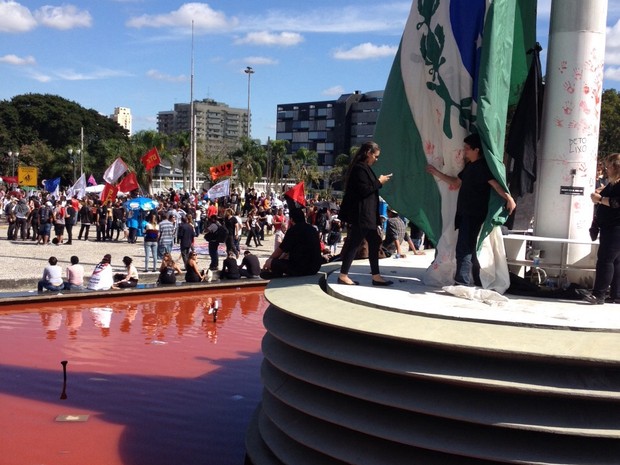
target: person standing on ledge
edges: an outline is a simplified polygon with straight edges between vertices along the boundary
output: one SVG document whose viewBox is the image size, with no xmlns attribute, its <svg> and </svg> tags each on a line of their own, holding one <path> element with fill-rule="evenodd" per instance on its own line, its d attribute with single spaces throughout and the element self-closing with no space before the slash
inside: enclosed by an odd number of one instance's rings
<svg viewBox="0 0 620 465">
<path fill-rule="evenodd" d="M 473 284 L 481 287 L 480 276 L 480 266 L 476 254 L 478 237 L 487 214 L 491 187 L 507 202 L 505 207 L 511 215 L 516 207 L 516 203 L 509 193 L 505 191 L 493 176 L 483 155 L 481 141 L 478 134 L 471 134 L 464 139 L 464 156 L 466 163 L 461 172 L 455 177 L 444 174 L 432 165 L 427 165 L 427 172 L 447 183 L 454 189 L 459 189 L 455 222 L 455 227 L 458 231 L 458 235 L 455 253 L 456 257 L 456 265 L 455 284 L 468 286 L 472 285 L 470 276 L 473 275 Z"/>
<path fill-rule="evenodd" d="M 368 246 L 369 259 L 372 277 L 372 284 L 376 286 L 390 286 L 393 281 L 383 279 L 379 270 L 379 251 L 381 240 L 378 229 L 381 223 L 379 209 L 379 189 L 390 180 L 392 174 L 376 176 L 371 167 L 378 159 L 380 155 L 380 148 L 374 141 L 367 141 L 358 149 L 353 158 L 345 176 L 345 192 L 339 214 L 339 219 L 348 225 L 347 246 L 342 256 L 342 263 L 337 283 L 347 285 L 358 285 L 358 281 L 353 281 L 348 275 L 352 263 L 362 242 L 366 239 Z"/>
<path fill-rule="evenodd" d="M 613 153 L 606 161 L 606 167 L 608 184 L 599 192 L 595 191 L 590 196 L 592 201 L 596 206 L 596 221 L 600 229 L 599 236 L 600 243 L 597 254 L 595 281 L 592 293 L 586 293 L 583 298 L 592 304 L 604 304 L 607 290 L 611 284 L 610 295 L 610 302 L 620 303 L 620 153 Z"/>
</svg>

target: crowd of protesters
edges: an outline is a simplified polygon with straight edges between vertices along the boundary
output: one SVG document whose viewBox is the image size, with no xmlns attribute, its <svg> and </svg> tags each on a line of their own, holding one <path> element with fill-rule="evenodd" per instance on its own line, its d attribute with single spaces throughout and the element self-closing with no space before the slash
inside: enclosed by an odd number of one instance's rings
<svg viewBox="0 0 620 465">
<path fill-rule="evenodd" d="M 266 194 L 249 188 L 243 196 L 234 191 L 228 198 L 208 199 L 204 193 L 169 190 L 152 198 L 158 202 L 156 208 L 147 212 L 126 208 L 125 202 L 130 199 L 102 202 L 95 194 L 80 198 L 62 195 L 56 197 L 45 192 L 23 193 L 18 191 L 8 194 L 0 190 L 3 214 L 8 224 L 7 239 L 14 241 L 30 241 L 37 245 L 71 246 L 74 240 L 84 241 L 136 243 L 141 236 L 144 246 L 144 272 L 158 272 L 160 284 L 175 283 L 178 275 L 185 271 L 185 282 L 211 281 L 214 271 L 220 271 L 221 279 L 237 279 L 241 277 L 257 277 L 261 271 L 258 259 L 251 251 L 252 246 L 261 247 L 267 233 L 274 236 L 274 250 L 278 250 L 289 227 L 289 211 L 287 203 L 274 194 Z M 59 284 L 56 269 L 52 280 L 49 268 L 55 266 L 50 263 L 39 285 L 39 290 L 74 289 L 87 288 L 98 289 L 135 287 L 139 280 L 137 268 L 130 257 L 123 259 L 126 271 L 110 278 L 112 264 L 104 257 L 93 273 L 95 283 L 84 285 L 83 271 L 79 280 L 72 268 L 81 267 L 76 261 L 67 270 L 73 276 L 65 282 Z M 313 227 L 319 239 L 322 263 L 338 258 L 338 247 L 343 241 L 343 225 L 338 218 L 339 202 L 322 200 L 315 196 L 304 210 L 305 221 Z M 197 242 L 201 237 L 208 243 L 209 264 L 203 268 L 198 265 Z M 175 244 L 180 248 L 179 264 L 172 259 L 172 251 Z M 225 243 L 225 259 L 220 270 L 219 247 Z M 245 251 L 240 247 L 245 236 Z"/>
</svg>

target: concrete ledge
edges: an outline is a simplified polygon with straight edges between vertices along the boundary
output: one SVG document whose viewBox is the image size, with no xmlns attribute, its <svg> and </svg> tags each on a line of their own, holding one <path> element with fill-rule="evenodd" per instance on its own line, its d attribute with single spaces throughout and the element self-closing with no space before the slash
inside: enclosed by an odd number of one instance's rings
<svg viewBox="0 0 620 465">
<path fill-rule="evenodd" d="M 458 319 L 459 301 L 428 288 L 419 300 L 407 282 L 388 288 L 370 287 L 366 267 L 353 265 L 362 285 L 333 288 L 335 266 L 326 266 L 317 276 L 272 280 L 264 293 L 271 304 L 265 315 L 262 376 L 265 388 L 261 408 L 248 434 L 261 436 L 246 440 L 250 464 L 415 463 L 450 465 L 502 463 L 543 464 L 616 464 L 620 451 L 620 332 L 603 328 L 574 331 L 569 324 L 563 327 L 535 327 L 492 318 L 484 304 L 478 304 L 484 319 Z M 453 316 L 447 318 L 438 304 L 456 304 Z M 413 312 L 402 310 L 404 298 L 415 307 Z M 261 443 L 262 452 L 255 457 L 251 444 Z M 275 459 L 269 460 L 263 449 L 267 448 Z M 475 303 L 467 302 L 468 311 L 474 311 Z M 573 301 L 575 308 L 590 309 Z"/>
</svg>

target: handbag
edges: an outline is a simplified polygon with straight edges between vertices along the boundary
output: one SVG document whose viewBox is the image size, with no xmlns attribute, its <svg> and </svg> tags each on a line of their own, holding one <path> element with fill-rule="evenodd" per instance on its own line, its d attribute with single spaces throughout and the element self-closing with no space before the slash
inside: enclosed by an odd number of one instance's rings
<svg viewBox="0 0 620 465">
<path fill-rule="evenodd" d="M 596 218 L 594 218 L 592 222 L 591 226 L 589 229 L 589 233 L 592 241 L 595 241 L 598 237 L 600 230 L 600 228 L 597 222 Z"/>
</svg>

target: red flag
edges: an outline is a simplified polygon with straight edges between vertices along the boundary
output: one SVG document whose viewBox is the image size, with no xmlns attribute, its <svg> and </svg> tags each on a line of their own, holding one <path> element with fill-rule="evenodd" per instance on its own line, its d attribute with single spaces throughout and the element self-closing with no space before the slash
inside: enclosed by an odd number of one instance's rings
<svg viewBox="0 0 620 465">
<path fill-rule="evenodd" d="M 121 180 L 117 186 L 120 192 L 130 192 L 134 190 L 140 188 L 137 180 L 136 173 L 130 172 Z"/>
<path fill-rule="evenodd" d="M 108 183 L 106 183 L 104 188 L 101 193 L 100 199 L 102 202 L 104 204 L 110 201 L 114 202 L 116 199 L 118 191 L 118 187 L 112 185 Z"/>
<path fill-rule="evenodd" d="M 160 164 L 161 160 L 156 147 L 154 147 L 144 155 L 141 157 L 141 161 L 147 171 L 148 171 Z"/>
<path fill-rule="evenodd" d="M 304 182 L 302 181 L 284 193 L 284 196 L 302 206 L 306 206 L 305 191 Z"/>
<path fill-rule="evenodd" d="M 220 165 L 214 167 L 210 167 L 210 173 L 212 180 L 216 181 L 219 177 L 228 176 L 232 176 L 233 172 L 233 161 L 228 161 Z"/>
</svg>

